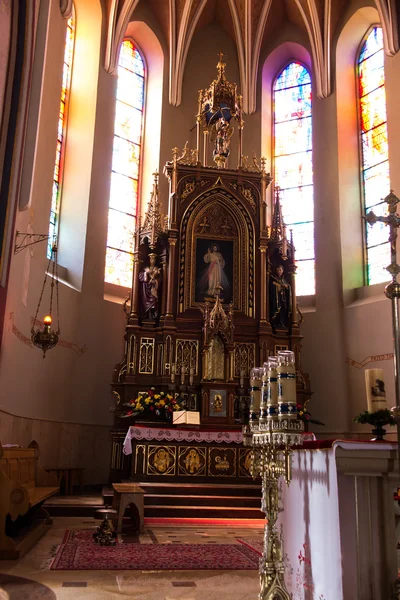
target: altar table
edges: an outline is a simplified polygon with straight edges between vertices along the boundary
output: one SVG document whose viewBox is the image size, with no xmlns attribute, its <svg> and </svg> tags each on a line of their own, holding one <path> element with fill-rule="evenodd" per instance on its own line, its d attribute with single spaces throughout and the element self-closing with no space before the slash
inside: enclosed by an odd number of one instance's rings
<svg viewBox="0 0 400 600">
<path fill-rule="evenodd" d="M 251 450 L 242 446 L 243 438 L 241 430 L 221 430 L 202 428 L 165 428 L 136 425 L 130 427 L 125 437 L 123 445 L 123 454 L 132 456 L 130 477 L 135 481 L 185 481 L 194 480 L 200 483 L 210 482 L 214 483 L 223 482 L 249 483 L 251 464 Z"/>
<path fill-rule="evenodd" d="M 399 483 L 397 444 L 341 441 L 330 442 L 328 448 L 313 449 L 317 443 L 307 443 L 312 448 L 293 452 L 293 479 L 289 486 L 283 485 L 284 501 L 284 511 L 280 517 L 284 532 L 286 563 L 285 577 L 288 589 L 293 595 L 293 600 L 385 600 L 391 597 L 390 587 L 397 577 L 395 521 L 395 504 L 392 496 Z"/>
</svg>

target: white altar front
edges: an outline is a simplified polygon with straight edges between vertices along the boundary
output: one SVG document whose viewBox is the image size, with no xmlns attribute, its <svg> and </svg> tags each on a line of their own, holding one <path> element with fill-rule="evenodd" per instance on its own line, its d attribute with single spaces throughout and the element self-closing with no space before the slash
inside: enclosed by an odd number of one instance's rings
<svg viewBox="0 0 400 600">
<path fill-rule="evenodd" d="M 392 496 L 400 481 L 398 467 L 396 445 L 388 443 L 372 443 L 335 441 L 328 448 L 306 449 L 295 452 L 293 456 L 293 477 L 289 488 L 283 483 L 284 511 L 281 516 L 285 542 L 286 567 L 285 576 L 288 589 L 293 595 L 293 600 L 385 600 L 391 597 L 391 587 L 397 576 L 395 517 L 396 506 Z M 308 445 L 316 447 L 317 442 Z"/>
</svg>

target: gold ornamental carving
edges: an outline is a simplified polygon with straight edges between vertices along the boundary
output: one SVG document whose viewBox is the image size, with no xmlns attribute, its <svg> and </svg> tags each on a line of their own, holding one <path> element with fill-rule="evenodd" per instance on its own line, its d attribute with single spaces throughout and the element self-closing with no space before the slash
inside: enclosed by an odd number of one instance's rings
<svg viewBox="0 0 400 600">
<path fill-rule="evenodd" d="M 181 374 L 183 366 L 184 370 L 184 374 L 190 374 L 190 369 L 194 369 L 193 374 L 198 375 L 198 363 L 199 343 L 197 340 L 187 339 L 177 339 L 175 348 L 176 350 L 175 361 L 176 369 L 176 373 Z"/>
<path fill-rule="evenodd" d="M 245 448 L 239 448 L 239 471 L 238 476 L 247 478 L 253 476 L 253 454 L 251 449 Z"/>
<path fill-rule="evenodd" d="M 155 338 L 148 338 L 142 337 L 140 341 L 140 346 L 139 369 L 139 374 L 153 374 L 154 368 Z"/>
<path fill-rule="evenodd" d="M 147 475 L 175 475 L 176 469 L 176 446 L 169 446 L 149 445 L 148 448 L 147 471 Z"/>
<path fill-rule="evenodd" d="M 195 191 L 195 187 L 196 187 L 194 179 L 189 181 L 186 181 L 186 182 L 182 191 L 180 195 L 180 201 L 183 202 L 189 195 Z"/>
<path fill-rule="evenodd" d="M 219 203 L 218 204 L 214 204 L 209 207 L 206 206 L 197 218 L 194 230 L 195 235 L 219 238 L 229 238 L 236 239 L 238 235 L 238 228 L 230 213 L 225 210 L 224 206 Z"/>
<path fill-rule="evenodd" d="M 202 447 L 196 447 L 187 446 L 178 448 L 178 475 L 183 475 L 195 477 L 196 476 L 204 476 L 206 473 L 206 448 Z"/>
<path fill-rule="evenodd" d="M 255 365 L 255 343 L 234 342 L 234 374 L 235 378 L 246 377 L 250 377 L 250 371 Z"/>
<path fill-rule="evenodd" d="M 236 472 L 237 449 L 229 447 L 210 447 L 208 454 L 208 475 L 212 477 L 236 477 Z"/>
</svg>

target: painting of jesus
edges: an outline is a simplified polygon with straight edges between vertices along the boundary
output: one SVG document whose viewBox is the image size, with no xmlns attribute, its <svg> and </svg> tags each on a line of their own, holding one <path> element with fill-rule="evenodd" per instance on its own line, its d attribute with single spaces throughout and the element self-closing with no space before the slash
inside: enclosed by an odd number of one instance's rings
<svg viewBox="0 0 400 600">
<path fill-rule="evenodd" d="M 196 279 L 195 302 L 211 301 L 215 299 L 217 285 L 222 287 L 220 295 L 221 299 L 224 303 L 229 303 L 232 299 L 233 269 L 233 241 L 210 240 L 201 238 L 197 238 L 196 243 Z"/>
</svg>

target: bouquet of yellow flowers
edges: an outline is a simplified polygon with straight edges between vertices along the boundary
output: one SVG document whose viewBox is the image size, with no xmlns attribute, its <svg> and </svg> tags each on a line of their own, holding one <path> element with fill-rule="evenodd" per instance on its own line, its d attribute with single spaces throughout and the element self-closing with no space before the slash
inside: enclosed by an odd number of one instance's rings
<svg viewBox="0 0 400 600">
<path fill-rule="evenodd" d="M 140 392 L 137 398 L 130 401 L 124 404 L 128 409 L 124 415 L 121 415 L 121 418 L 136 417 L 148 410 L 159 417 L 165 416 L 170 419 L 172 418 L 172 412 L 184 409 L 184 403 L 170 394 L 163 391 L 157 392 L 156 393 L 155 388 L 151 388 L 146 392 Z"/>
</svg>

